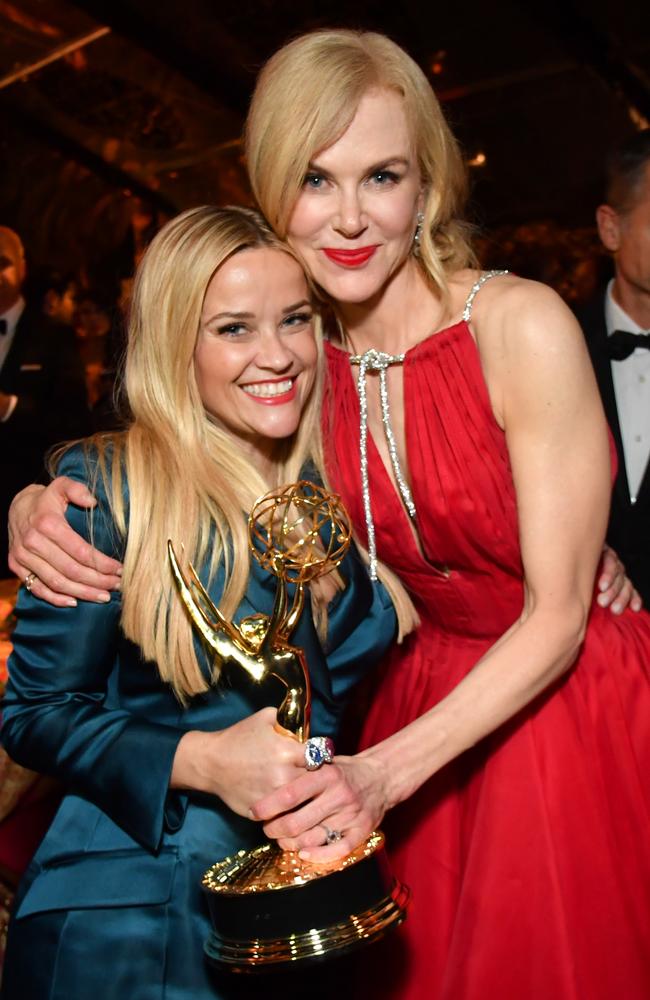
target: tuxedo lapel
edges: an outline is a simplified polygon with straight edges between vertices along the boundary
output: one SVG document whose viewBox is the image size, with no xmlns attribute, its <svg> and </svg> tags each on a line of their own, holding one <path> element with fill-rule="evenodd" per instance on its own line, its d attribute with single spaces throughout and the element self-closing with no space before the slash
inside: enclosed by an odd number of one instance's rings
<svg viewBox="0 0 650 1000">
<path fill-rule="evenodd" d="M 640 509 L 642 508 L 650 510 L 650 458 L 646 465 L 645 472 L 638 491 L 636 505 Z"/>
<path fill-rule="evenodd" d="M 20 365 L 21 350 L 20 345 L 20 323 L 14 334 L 11 345 L 0 370 L 0 386 L 2 390 L 11 393 Z"/>
<path fill-rule="evenodd" d="M 587 309 L 579 317 L 582 323 L 598 384 L 607 420 L 614 439 L 618 458 L 618 472 L 614 488 L 621 501 L 626 504 L 630 504 L 630 494 L 625 466 L 624 453 L 613 380 L 611 363 L 607 349 L 607 330 L 605 320 L 605 295 L 603 294 Z"/>
<path fill-rule="evenodd" d="M 45 325 L 50 322 L 27 305 L 17 324 L 11 345 L 0 374 L 0 384 L 6 392 L 11 393 L 20 391 L 21 371 L 23 364 L 31 364 L 32 368 L 41 363 L 48 345 L 45 341 L 39 325 Z"/>
<path fill-rule="evenodd" d="M 605 321 L 605 291 L 576 314 L 583 329 L 591 357 L 608 422 L 616 446 L 618 461 L 618 472 L 613 488 L 607 537 L 609 542 L 625 563 L 630 577 L 641 594 L 646 604 L 650 604 L 650 461 L 647 466 L 634 505 L 631 501 L 625 466 L 621 434 L 612 374 L 612 364 L 607 353 L 607 331 Z"/>
</svg>

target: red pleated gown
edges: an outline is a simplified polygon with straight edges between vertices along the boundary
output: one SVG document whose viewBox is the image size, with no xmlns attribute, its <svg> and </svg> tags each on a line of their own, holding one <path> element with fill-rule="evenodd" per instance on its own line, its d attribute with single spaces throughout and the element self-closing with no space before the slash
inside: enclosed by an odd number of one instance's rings
<svg viewBox="0 0 650 1000">
<path fill-rule="evenodd" d="M 650 991 L 650 615 L 627 612 L 618 618 L 594 605 L 582 653 L 570 672 L 512 721 L 436 774 L 409 800 L 386 817 L 384 824 L 395 872 L 412 889 L 412 904 L 404 927 L 366 954 L 356 997 L 426 1000 L 649 1000 Z M 428 337 L 407 353 L 403 366 L 408 462 L 422 554 L 417 546 L 404 509 L 370 437 L 368 443 L 369 478 L 379 558 L 396 570 L 414 597 L 422 626 L 390 655 L 380 671 L 363 731 L 363 746 L 375 744 L 418 717 L 444 697 L 521 614 L 523 591 L 515 493 L 504 436 L 493 416 L 475 342 L 465 321 Z M 328 343 L 329 386 L 324 421 L 332 484 L 340 491 L 362 540 L 366 539 L 359 466 L 359 403 L 348 355 Z"/>
</svg>

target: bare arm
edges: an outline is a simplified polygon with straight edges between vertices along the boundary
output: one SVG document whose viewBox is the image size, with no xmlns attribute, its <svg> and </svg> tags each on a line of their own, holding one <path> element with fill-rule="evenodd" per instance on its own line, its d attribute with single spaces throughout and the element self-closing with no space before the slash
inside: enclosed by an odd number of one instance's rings
<svg viewBox="0 0 650 1000">
<path fill-rule="evenodd" d="M 412 724 L 354 758 L 337 758 L 335 767 L 307 775 L 256 805 L 255 815 L 267 821 L 265 830 L 285 845 L 307 848 L 316 861 L 347 852 L 380 822 L 385 811 L 408 797 L 443 766 L 503 724 L 564 673 L 575 660 L 583 637 L 606 525 L 609 496 L 609 462 L 605 422 L 582 335 L 564 305 L 549 290 L 509 278 L 506 287 L 493 294 L 476 320 L 481 353 L 495 413 L 505 430 L 517 495 L 521 546 L 525 577 L 525 603 L 519 618 L 447 697 Z M 333 847 L 318 847 L 323 837 L 314 827 L 321 823 L 345 831 L 346 837 Z M 291 817 L 279 814 L 306 802 Z"/>
</svg>

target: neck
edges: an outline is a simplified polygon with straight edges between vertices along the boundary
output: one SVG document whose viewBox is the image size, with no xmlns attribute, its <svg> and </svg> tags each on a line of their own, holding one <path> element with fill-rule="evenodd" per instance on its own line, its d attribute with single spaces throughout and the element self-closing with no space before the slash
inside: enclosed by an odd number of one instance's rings
<svg viewBox="0 0 650 1000">
<path fill-rule="evenodd" d="M 246 455 L 256 470 L 265 481 L 270 489 L 277 484 L 280 453 L 277 441 L 255 438 L 247 439 L 241 436 L 237 441 L 237 445 Z"/>
<path fill-rule="evenodd" d="M 621 274 L 617 272 L 612 289 L 612 295 L 615 301 L 635 323 L 644 329 L 650 329 L 650 292 L 627 281 Z"/>
<path fill-rule="evenodd" d="M 336 303 L 336 312 L 344 330 L 348 346 L 353 353 L 363 353 L 371 347 L 393 354 L 402 353 L 437 327 L 444 317 L 445 306 L 442 300 L 430 287 L 416 262 L 409 258 L 391 277 L 384 287 L 371 299 L 362 303 Z"/>
</svg>

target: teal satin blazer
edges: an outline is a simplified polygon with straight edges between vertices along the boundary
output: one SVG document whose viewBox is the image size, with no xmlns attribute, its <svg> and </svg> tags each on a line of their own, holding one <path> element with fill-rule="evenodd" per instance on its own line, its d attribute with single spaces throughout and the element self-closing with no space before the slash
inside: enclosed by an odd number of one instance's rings
<svg viewBox="0 0 650 1000">
<path fill-rule="evenodd" d="M 242 995 L 238 977 L 217 983 L 204 961 L 202 947 L 210 928 L 200 883 L 202 872 L 217 859 L 263 840 L 260 826 L 232 813 L 219 799 L 207 795 L 169 791 L 168 782 L 179 737 L 189 729 L 211 731 L 231 725 L 264 705 L 243 678 L 230 674 L 185 709 L 120 629 L 120 594 L 114 593 L 108 605 L 80 602 L 76 608 L 56 609 L 21 590 L 8 687 L 3 706 L 2 740 L 11 757 L 26 767 L 63 778 L 69 790 L 20 887 L 9 937 L 2 996 L 7 1000 L 31 997 L 47 1000 L 204 1000 Z M 370 582 L 357 554 L 352 552 L 340 567 L 347 584 L 331 609 L 327 656 L 322 650 L 309 612 L 304 613 L 292 640 L 307 652 L 313 691 L 312 733 L 336 736 L 343 708 L 355 684 L 377 661 L 394 636 L 395 614 L 384 590 Z M 68 520 L 87 539 L 93 521 L 93 542 L 118 559 L 122 554 L 101 484 L 94 514 L 69 507 Z M 248 589 L 237 618 L 272 609 L 275 580 L 254 562 Z M 77 446 L 64 457 L 59 473 L 90 482 L 82 450 Z M 217 604 L 224 579 L 219 575 L 209 590 Z"/>
</svg>

